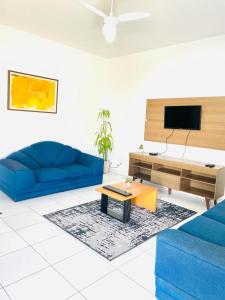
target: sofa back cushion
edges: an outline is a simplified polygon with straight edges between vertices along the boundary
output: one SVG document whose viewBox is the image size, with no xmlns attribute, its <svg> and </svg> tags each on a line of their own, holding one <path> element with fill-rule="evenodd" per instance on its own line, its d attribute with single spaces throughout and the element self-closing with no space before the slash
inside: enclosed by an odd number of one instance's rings
<svg viewBox="0 0 225 300">
<path fill-rule="evenodd" d="M 22 149 L 8 156 L 8 158 L 14 159 L 18 161 L 28 167 L 32 169 L 46 168 L 53 167 L 58 167 L 75 163 L 80 153 L 80 151 L 69 146 L 67 146 L 57 142 L 45 141 L 47 142 L 42 142 L 36 143 L 28 147 Z"/>
<path fill-rule="evenodd" d="M 41 165 L 31 157 L 29 156 L 21 150 L 13 153 L 6 157 L 9 159 L 10 159 L 14 160 L 31 169 L 36 169 L 41 167 Z"/>
<path fill-rule="evenodd" d="M 186 223 L 180 227 L 179 228 L 180 231 L 182 231 L 206 241 L 225 247 L 225 225 L 221 223 L 209 218 L 202 215 L 201 215 Z"/>
</svg>

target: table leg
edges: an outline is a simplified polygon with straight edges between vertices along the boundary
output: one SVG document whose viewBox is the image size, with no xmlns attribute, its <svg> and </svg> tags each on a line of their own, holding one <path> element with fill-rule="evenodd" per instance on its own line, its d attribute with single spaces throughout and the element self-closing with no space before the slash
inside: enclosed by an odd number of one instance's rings
<svg viewBox="0 0 225 300">
<path fill-rule="evenodd" d="M 130 218 L 131 206 L 131 200 L 127 200 L 125 201 L 124 202 L 123 218 L 123 223 L 125 223 L 129 222 Z"/>
<path fill-rule="evenodd" d="M 108 196 L 104 194 L 102 194 L 101 197 L 101 212 L 105 213 L 106 214 L 107 214 L 108 204 Z"/>
</svg>

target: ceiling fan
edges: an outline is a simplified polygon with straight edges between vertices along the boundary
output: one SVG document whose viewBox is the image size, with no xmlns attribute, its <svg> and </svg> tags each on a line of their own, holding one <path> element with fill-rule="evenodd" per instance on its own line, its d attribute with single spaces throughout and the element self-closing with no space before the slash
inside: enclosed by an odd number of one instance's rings
<svg viewBox="0 0 225 300">
<path fill-rule="evenodd" d="M 112 43 L 115 41 L 117 34 L 117 25 L 121 22 L 127 22 L 142 19 L 150 16 L 151 15 L 147 12 L 126 13 L 119 16 L 118 17 L 114 16 L 114 0 L 111 1 L 111 8 L 109 16 L 108 16 L 103 12 L 99 9 L 91 5 L 85 1 L 84 0 L 80 0 L 80 3 L 88 9 L 104 19 L 104 24 L 102 30 L 102 32 L 105 38 L 108 43 Z"/>
</svg>

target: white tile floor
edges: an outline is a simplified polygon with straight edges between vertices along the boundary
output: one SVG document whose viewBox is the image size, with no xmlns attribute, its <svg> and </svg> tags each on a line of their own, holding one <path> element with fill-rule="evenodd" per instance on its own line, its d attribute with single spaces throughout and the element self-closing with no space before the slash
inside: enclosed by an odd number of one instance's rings
<svg viewBox="0 0 225 300">
<path fill-rule="evenodd" d="M 50 223 L 41 215 L 100 198 L 94 187 L 80 189 L 15 203 L 0 192 L 0 211 L 4 214 L 0 215 L 0 300 L 110 300 L 119 299 L 140 300 L 154 299 L 154 278 L 155 246 L 156 238 L 153 238 L 129 252 L 110 262 L 53 224 Z M 203 199 L 183 193 L 173 192 L 170 197 L 163 188 L 159 188 L 159 198 L 196 211 L 201 213 L 206 209 Z M 118 175 L 108 174 L 104 179 L 104 183 L 109 184 L 121 181 L 125 178 Z"/>
</svg>

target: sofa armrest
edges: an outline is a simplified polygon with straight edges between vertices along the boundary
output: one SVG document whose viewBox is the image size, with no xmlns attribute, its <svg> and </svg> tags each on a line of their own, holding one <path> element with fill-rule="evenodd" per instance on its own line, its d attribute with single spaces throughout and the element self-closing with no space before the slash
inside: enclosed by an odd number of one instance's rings
<svg viewBox="0 0 225 300">
<path fill-rule="evenodd" d="M 156 267 L 155 269 L 156 281 L 157 286 L 157 277 L 169 283 L 179 289 L 185 292 L 191 296 L 198 299 L 223 299 L 225 282 L 225 247 L 219 246 L 203 240 L 181 231 L 177 230 L 166 230 L 157 236 L 157 242 Z"/>
<path fill-rule="evenodd" d="M 104 161 L 103 159 L 89 154 L 84 153 L 80 153 L 79 157 L 78 158 L 77 163 L 78 163 L 87 167 L 91 169 L 91 175 L 94 176 L 101 176 L 103 175 L 103 171 Z"/>
<path fill-rule="evenodd" d="M 36 181 L 35 182 L 35 177 L 33 171 L 27 167 L 16 161 L 11 159 L 1 159 L 0 162 L 0 185 L 1 185 L 6 188 L 15 191 L 22 190 L 30 187 L 34 185 Z"/>
</svg>

